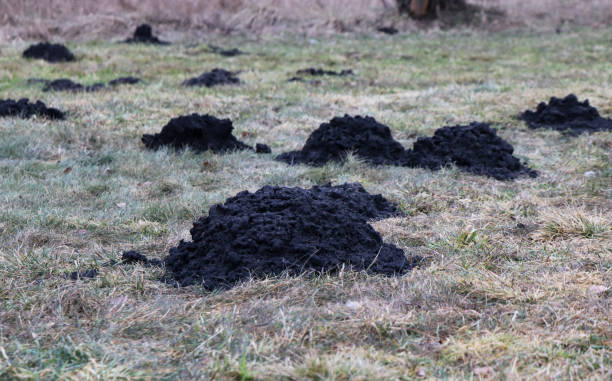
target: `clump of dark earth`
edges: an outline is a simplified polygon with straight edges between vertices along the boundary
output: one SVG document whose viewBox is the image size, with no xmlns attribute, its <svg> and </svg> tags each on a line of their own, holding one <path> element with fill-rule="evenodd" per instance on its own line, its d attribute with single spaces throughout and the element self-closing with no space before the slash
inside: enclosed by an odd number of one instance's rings
<svg viewBox="0 0 612 381">
<path fill-rule="evenodd" d="M 138 263 L 143 265 L 146 267 L 154 267 L 163 266 L 163 261 L 156 259 L 149 259 L 144 255 L 137 251 L 131 250 L 123 253 L 122 258 L 121 264 L 134 264 Z"/>
<path fill-rule="evenodd" d="M 132 37 L 126 40 L 125 42 L 130 43 L 144 43 L 153 44 L 168 45 L 170 42 L 163 41 L 153 35 L 151 26 L 147 24 L 140 24 L 136 29 Z"/>
<path fill-rule="evenodd" d="M 326 76 L 344 76 L 353 75 L 354 73 L 352 69 L 342 70 L 339 72 L 329 70 L 325 70 L 320 68 L 307 68 L 296 71 L 297 75 Z"/>
<path fill-rule="evenodd" d="M 128 77 L 120 77 L 115 79 L 108 82 L 108 85 L 113 86 L 121 85 L 125 84 L 130 85 L 139 83 L 142 79 L 130 76 L 126 76 Z"/>
<path fill-rule="evenodd" d="M 106 87 L 104 83 L 95 83 L 91 85 L 83 85 L 66 78 L 62 78 L 48 82 L 42 90 L 46 92 L 51 91 L 60 91 L 83 92 L 94 92 L 99 91 Z"/>
<path fill-rule="evenodd" d="M 67 275 L 69 279 L 73 280 L 77 281 L 76 280 L 88 278 L 94 278 L 99 274 L 97 270 L 95 269 L 87 269 L 89 270 L 81 271 L 76 271 L 72 272 Z"/>
<path fill-rule="evenodd" d="M 514 147 L 498 136 L 495 130 L 491 128 L 489 124 L 474 122 L 468 125 L 447 126 L 436 130 L 433 137 L 420 137 L 414 144 L 412 150 L 408 150 L 404 159 L 404 165 L 412 167 L 423 167 L 436 170 L 452 163 L 461 169 L 475 174 L 488 176 L 500 180 L 510 180 L 525 175 L 531 177 L 537 177 L 537 172 L 523 165 L 518 158 L 513 156 Z"/>
<path fill-rule="evenodd" d="M 379 123 L 372 117 L 351 116 L 335 117 L 328 123 L 324 123 L 310 135 L 302 149 L 298 151 L 287 152 L 277 156 L 276 159 L 291 164 L 306 164 L 321 166 L 331 161 L 343 161 L 346 157 L 347 153 L 351 152 L 370 164 L 421 167 L 437 170 L 452 163 L 461 169 L 476 174 L 489 176 L 501 180 L 513 179 L 521 175 L 536 176 L 536 172 L 524 166 L 513 154 L 513 147 L 498 136 L 495 131 L 486 123 L 475 123 L 465 126 L 444 127 L 436 131 L 433 137 L 421 137 L 415 143 L 412 150 L 405 150 L 403 146 L 392 137 L 389 127 Z"/>
<path fill-rule="evenodd" d="M 372 117 L 351 116 L 346 115 L 342 117 L 335 117 L 328 123 L 324 123 L 310 135 L 302 149 L 298 151 L 287 152 L 277 156 L 277 160 L 283 161 L 290 164 L 296 164 L 303 163 L 317 166 L 321 166 L 330 161 L 343 161 L 346 157 L 347 153 L 352 152 L 369 163 L 377 165 L 401 165 L 405 154 L 403 146 L 392 137 L 389 127 L 379 123 Z"/>
<path fill-rule="evenodd" d="M 392 27 L 380 27 L 376 29 L 378 30 L 376 31 L 390 35 L 394 35 L 398 33 L 398 31 L 396 28 Z"/>
<path fill-rule="evenodd" d="M 271 153 L 271 149 L 268 145 L 259 143 L 257 143 L 255 149 L 256 153 L 265 154 L 267 154 Z"/>
<path fill-rule="evenodd" d="M 218 85 L 235 84 L 239 84 L 240 82 L 239 78 L 235 76 L 237 74 L 223 69 L 216 68 L 211 71 L 203 73 L 202 75 L 185 80 L 183 83 L 184 86 L 203 86 L 210 87 Z"/>
<path fill-rule="evenodd" d="M 570 94 L 563 98 L 552 97 L 547 105 L 544 101 L 538 105 L 536 111 L 527 110 L 518 117 L 525 121 L 529 127 L 533 129 L 542 128 L 552 129 L 572 135 L 577 135 L 583 133 L 590 133 L 598 131 L 612 130 L 612 119 L 601 117 L 597 109 L 591 106 L 588 100 L 580 102 L 574 94 Z"/>
<path fill-rule="evenodd" d="M 100 91 L 108 86 L 104 83 L 100 82 L 89 85 L 83 85 L 66 78 L 63 78 L 51 81 L 42 79 L 35 79 L 37 78 L 28 80 L 29 83 L 44 83 L 45 85 L 42 91 L 61 91 L 84 92 L 93 92 Z M 135 84 L 141 81 L 139 78 L 133 77 L 120 77 L 111 81 L 107 84 L 113 87 L 125 84 Z"/>
<path fill-rule="evenodd" d="M 213 45 L 209 45 L 209 48 L 212 53 L 214 53 L 227 57 L 232 57 L 234 56 L 246 54 L 247 53 L 245 53 L 239 49 L 235 48 L 231 49 L 224 49 L 220 47 Z"/>
<path fill-rule="evenodd" d="M 75 57 L 64 45 L 58 44 L 52 44 L 47 42 L 43 42 L 38 44 L 29 46 L 23 53 L 23 58 L 34 59 L 42 59 L 49 62 L 53 63 L 60 62 L 65 62 L 74 61 Z"/>
<path fill-rule="evenodd" d="M 266 186 L 254 193 L 242 192 L 220 204 L 211 207 L 208 216 L 198 219 L 190 231 L 192 242 L 181 241 L 177 247 L 171 249 L 165 261 L 166 268 L 181 286 L 201 284 L 208 289 L 227 288 L 251 277 L 258 278 L 283 274 L 295 275 L 303 273 L 319 272 L 334 273 L 343 267 L 388 275 L 401 274 L 416 266 L 421 258 L 415 257 L 408 259 L 402 250 L 393 245 L 384 243 L 381 236 L 368 224 L 369 220 L 386 218 L 400 215 L 395 206 L 380 195 L 371 195 L 359 184 L 346 184 L 338 186 L 316 186 L 311 189 Z"/>
<path fill-rule="evenodd" d="M 31 104 L 27 98 L 23 98 L 17 101 L 10 99 L 0 100 L 0 117 L 12 117 L 29 118 L 34 115 L 41 116 L 51 119 L 64 119 L 65 113 L 55 108 L 47 107 L 41 100 Z"/>
<path fill-rule="evenodd" d="M 214 152 L 220 152 L 238 150 L 252 149 L 251 147 L 237 140 L 232 134 L 233 126 L 231 120 L 227 119 L 219 119 L 210 115 L 202 115 L 194 114 L 177 117 L 170 120 L 170 122 L 163 127 L 160 133 L 152 135 L 148 134 L 143 135 L 141 140 L 148 149 L 157 149 L 163 146 L 167 146 L 177 149 L 181 149 L 188 147 L 199 152 L 210 150 Z"/>
</svg>

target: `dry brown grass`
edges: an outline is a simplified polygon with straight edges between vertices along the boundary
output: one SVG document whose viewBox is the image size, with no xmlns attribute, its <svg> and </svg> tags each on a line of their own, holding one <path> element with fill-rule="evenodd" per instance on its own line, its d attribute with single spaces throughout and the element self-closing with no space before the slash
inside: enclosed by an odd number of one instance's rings
<svg viewBox="0 0 612 381">
<path fill-rule="evenodd" d="M 0 41 L 41 39 L 84 40 L 125 37 L 132 31 L 136 24 L 144 21 L 154 24 L 163 35 L 172 39 L 197 38 L 210 31 L 225 33 L 270 33 L 289 32 L 313 35 L 331 32 L 370 31 L 376 26 L 392 24 L 402 30 L 439 25 L 412 21 L 396 14 L 394 0 L 207 0 L 183 0 L 170 3 L 163 0 L 51 0 L 43 2 L 35 0 L 0 0 Z M 554 0 L 535 1 L 525 0 L 472 0 L 473 4 L 500 10 L 506 15 L 503 19 L 477 16 L 479 25 L 484 24 L 493 29 L 501 29 L 511 27 L 542 29 L 558 28 L 567 24 L 596 26 L 609 25 L 612 18 L 612 2 L 605 0 L 570 0 L 560 3 Z"/>
</svg>

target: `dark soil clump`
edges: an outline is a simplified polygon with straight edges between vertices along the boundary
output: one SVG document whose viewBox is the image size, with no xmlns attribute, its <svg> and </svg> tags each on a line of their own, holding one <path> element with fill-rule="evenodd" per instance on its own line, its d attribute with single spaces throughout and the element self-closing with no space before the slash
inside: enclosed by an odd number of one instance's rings
<svg viewBox="0 0 612 381">
<path fill-rule="evenodd" d="M 536 178 L 537 172 L 526 167 L 513 154 L 514 149 L 512 145 L 500 138 L 492 128 L 486 123 L 478 123 L 474 122 L 469 125 L 446 126 L 437 130 L 433 137 L 421 137 L 415 142 L 412 150 L 407 151 L 404 165 L 415 167 L 423 167 L 435 170 L 447 165 L 453 164 L 461 169 L 475 174 L 488 176 L 500 180 L 511 180 L 523 175 Z"/>
<path fill-rule="evenodd" d="M 220 47 L 213 45 L 209 45 L 209 48 L 212 53 L 214 53 L 227 57 L 231 57 L 241 55 L 243 55 L 247 53 L 245 53 L 239 49 L 235 48 L 231 49 L 224 49 Z"/>
<path fill-rule="evenodd" d="M 151 26 L 147 24 L 140 24 L 136 29 L 132 37 L 126 40 L 125 42 L 130 43 L 143 43 L 164 45 L 168 45 L 170 42 L 163 41 L 153 35 Z"/>
<path fill-rule="evenodd" d="M 302 149 L 298 151 L 288 152 L 277 156 L 277 160 L 292 164 L 304 163 L 317 166 L 321 166 L 330 161 L 343 161 L 349 152 L 353 152 L 361 158 L 372 164 L 379 165 L 385 164 L 390 165 L 401 165 L 405 153 L 403 146 L 392 137 L 389 127 L 379 123 L 372 117 L 346 116 L 333 118 L 329 123 L 324 123 L 310 135 Z"/>
<path fill-rule="evenodd" d="M 401 144 L 393 139 L 389 127 L 379 123 L 372 117 L 346 116 L 333 118 L 329 123 L 324 123 L 312 133 L 301 150 L 281 154 L 275 159 L 291 164 L 306 164 L 321 166 L 331 161 L 343 161 L 348 153 L 352 152 L 370 164 L 421 167 L 437 170 L 447 165 L 453 164 L 466 171 L 503 180 L 513 179 L 521 175 L 536 176 L 536 172 L 524 166 L 513 154 L 513 147 L 501 138 L 486 123 L 473 123 L 467 126 L 444 127 L 436 131 L 433 137 L 423 137 L 418 139 L 412 150 L 405 150 Z"/>
<path fill-rule="evenodd" d="M 240 82 L 239 78 L 234 75 L 237 74 L 223 69 L 216 68 L 209 72 L 206 72 L 199 76 L 191 78 L 183 82 L 183 86 L 203 86 L 210 87 L 218 85 L 235 84 L 239 84 Z"/>
<path fill-rule="evenodd" d="M 209 215 L 198 220 L 190 231 L 193 242 L 181 241 L 165 260 L 166 268 L 181 286 L 201 284 L 208 289 L 228 288 L 252 276 L 256 278 L 286 273 L 293 275 L 309 272 L 334 272 L 343 267 L 388 275 L 401 274 L 414 267 L 420 258 L 407 259 L 402 250 L 392 245 L 383 243 L 381 236 L 366 221 L 399 215 L 395 207 L 381 196 L 368 194 L 360 184 L 345 184 L 340 186 L 327 185 L 310 189 L 277 187 L 267 186 L 254 193 L 242 192 L 220 204 L 210 208 Z"/>
<path fill-rule="evenodd" d="M 209 150 L 216 152 L 251 149 L 251 147 L 237 140 L 232 134 L 233 126 L 231 120 L 227 119 L 219 119 L 213 116 L 200 114 L 192 114 L 171 119 L 169 123 L 163 127 L 160 133 L 152 135 L 148 134 L 143 135 L 141 140 L 148 149 L 157 149 L 162 146 L 169 146 L 176 149 L 181 149 L 189 147 L 198 152 Z"/>
<path fill-rule="evenodd" d="M 256 153 L 264 154 L 268 154 L 272 152 L 270 147 L 269 146 L 265 144 L 257 143 L 255 149 Z"/>
<path fill-rule="evenodd" d="M 80 271 L 75 271 L 68 274 L 67 277 L 72 280 L 76 280 L 88 278 L 95 278 L 99 274 L 97 270 L 95 269 L 88 269 L 90 270 Z"/>
<path fill-rule="evenodd" d="M 296 71 L 296 75 L 325 76 L 347 76 L 355 74 L 352 69 L 343 70 L 339 72 L 321 69 L 322 68 L 307 68 Z"/>
<path fill-rule="evenodd" d="M 121 264 L 134 264 L 139 263 L 146 267 L 154 267 L 163 266 L 163 261 L 156 259 L 149 259 L 144 255 L 137 251 L 131 250 L 123 253 L 122 258 Z"/>
<path fill-rule="evenodd" d="M 376 29 L 378 30 L 376 31 L 390 35 L 394 35 L 398 33 L 399 32 L 396 28 L 392 27 L 380 27 Z"/>
<path fill-rule="evenodd" d="M 518 117 L 525 121 L 529 127 L 533 129 L 542 128 L 552 129 L 572 135 L 577 135 L 583 133 L 590 133 L 598 131 L 612 130 L 612 119 L 605 118 L 601 117 L 597 109 L 591 106 L 588 100 L 580 102 L 574 94 L 569 94 L 563 99 L 552 97 L 547 105 L 544 101 L 538 105 L 536 111 L 527 110 Z"/>
<path fill-rule="evenodd" d="M 47 42 L 43 42 L 29 47 L 23 52 L 23 57 L 30 59 L 42 59 L 49 62 L 53 63 L 62 62 L 69 62 L 75 60 L 75 56 L 64 45 L 58 44 L 52 44 Z"/>
<path fill-rule="evenodd" d="M 121 85 L 125 84 L 130 85 L 136 84 L 141 82 L 141 79 L 139 78 L 129 76 L 127 77 L 120 77 L 115 79 L 108 82 L 108 85 L 113 86 Z"/>
<path fill-rule="evenodd" d="M 91 85 L 83 85 L 66 78 L 62 78 L 60 79 L 54 80 L 47 83 L 43 89 L 44 92 L 53 91 L 60 91 L 83 92 L 94 92 L 99 91 L 105 88 L 105 83 L 95 83 Z"/>
<path fill-rule="evenodd" d="M 41 116 L 51 119 L 64 119 L 65 115 L 64 112 L 54 108 L 48 108 L 43 102 L 39 101 L 31 104 L 27 98 L 23 98 L 17 101 L 10 99 L 0 100 L 0 117 L 12 117 L 29 118 L 34 115 Z"/>
</svg>

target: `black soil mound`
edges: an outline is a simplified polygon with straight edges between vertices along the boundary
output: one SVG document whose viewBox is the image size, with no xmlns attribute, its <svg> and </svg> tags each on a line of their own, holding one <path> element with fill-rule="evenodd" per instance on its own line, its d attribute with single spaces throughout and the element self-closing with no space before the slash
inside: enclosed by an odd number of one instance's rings
<svg viewBox="0 0 612 381">
<path fill-rule="evenodd" d="M 309 136 L 303 148 L 299 151 L 288 152 L 277 156 L 277 160 L 292 164 L 303 163 L 317 166 L 321 166 L 330 161 L 342 161 L 349 152 L 353 152 L 361 158 L 372 164 L 401 165 L 404 155 L 404 149 L 400 143 L 393 139 L 389 127 L 379 123 L 372 117 L 346 116 L 333 118 L 329 123 L 324 123 Z"/>
<path fill-rule="evenodd" d="M 94 92 L 99 91 L 105 88 L 105 83 L 95 83 L 91 85 L 83 85 L 66 78 L 62 78 L 60 79 L 54 80 L 47 83 L 43 89 L 43 91 L 60 91 L 83 92 Z"/>
<path fill-rule="evenodd" d="M 191 78 L 183 82 L 183 86 L 203 86 L 210 87 L 218 85 L 235 84 L 239 84 L 240 82 L 239 78 L 234 75 L 237 74 L 223 69 L 216 68 L 211 71 L 203 73 L 203 74 L 197 77 Z"/>
<path fill-rule="evenodd" d="M 147 24 L 142 24 L 137 27 L 132 37 L 126 40 L 125 42 L 130 43 L 144 43 L 153 44 L 168 45 L 169 43 L 161 40 L 153 35 L 151 26 Z"/>
<path fill-rule="evenodd" d="M 17 101 L 10 99 L 0 100 L 0 117 L 12 117 L 29 118 L 34 115 L 41 116 L 51 119 L 64 119 L 65 113 L 55 108 L 48 108 L 43 102 L 39 101 L 35 103 L 30 103 L 26 97 Z"/>
<path fill-rule="evenodd" d="M 589 101 L 579 102 L 578 98 L 573 94 L 569 94 L 563 99 L 552 97 L 547 105 L 544 101 L 538 105 L 536 111 L 527 110 L 518 117 L 525 121 L 529 127 L 534 129 L 541 128 L 545 128 L 557 130 L 568 134 L 577 135 L 583 133 L 589 133 L 597 131 L 612 130 L 612 119 L 605 118 L 601 117 L 597 109 L 589 105 Z"/>
<path fill-rule="evenodd" d="M 390 35 L 394 35 L 398 33 L 398 31 L 396 28 L 392 27 L 380 27 L 376 29 L 378 30 L 376 31 Z"/>
<path fill-rule="evenodd" d="M 108 82 L 108 85 L 113 86 L 121 85 L 125 84 L 129 85 L 136 84 L 142 81 L 140 80 L 142 79 L 138 78 L 129 76 L 127 77 L 120 77 L 115 79 Z"/>
<path fill-rule="evenodd" d="M 257 143 L 255 148 L 256 152 L 256 153 L 267 154 L 268 154 L 272 152 L 270 147 L 268 145 L 260 143 Z"/>
<path fill-rule="evenodd" d="M 224 49 L 220 47 L 213 45 L 209 45 L 209 48 L 212 53 L 215 53 L 221 55 L 221 56 L 230 57 L 246 54 L 247 53 L 245 53 L 239 49 L 235 48 L 231 49 Z"/>
<path fill-rule="evenodd" d="M 137 251 L 131 250 L 123 253 L 122 258 L 121 264 L 134 264 L 139 263 L 146 267 L 154 267 L 163 265 L 163 262 L 157 259 L 149 259 L 144 255 Z"/>
<path fill-rule="evenodd" d="M 143 135 L 141 140 L 148 149 L 157 149 L 162 146 L 169 146 L 179 150 L 188 147 L 200 152 L 210 150 L 217 152 L 236 150 L 252 149 L 251 147 L 237 140 L 232 134 L 233 126 L 231 120 L 227 119 L 219 119 L 213 116 L 200 114 L 192 114 L 171 119 L 169 123 L 163 127 L 160 133 L 152 135 L 148 134 Z"/>
<path fill-rule="evenodd" d="M 209 215 L 198 220 L 190 231 L 193 242 L 181 241 L 177 247 L 172 249 L 165 261 L 166 267 L 180 285 L 202 284 L 208 289 L 227 288 L 252 276 L 258 278 L 286 273 L 293 275 L 309 272 L 334 272 L 343 267 L 388 275 L 401 274 L 414 267 L 420 258 L 407 259 L 402 250 L 392 245 L 383 243 L 381 236 L 368 224 L 368 220 L 384 218 L 398 215 L 396 208 L 381 196 L 368 194 L 360 184 L 346 184 L 339 186 L 327 185 L 310 189 L 275 187 L 267 186 L 254 193 L 242 192 L 220 204 L 210 208 Z"/>
<path fill-rule="evenodd" d="M 49 62 L 53 63 L 60 62 L 65 62 L 74 61 L 75 59 L 74 55 L 63 45 L 59 44 L 52 44 L 47 42 L 43 42 L 29 47 L 23 52 L 23 57 L 30 59 L 42 59 Z"/>
<path fill-rule="evenodd" d="M 495 130 L 490 128 L 489 124 L 475 122 L 468 125 L 446 126 L 435 131 L 434 137 L 421 137 L 415 142 L 412 150 L 407 151 L 404 161 L 404 165 L 415 167 L 423 167 L 435 170 L 447 165 L 452 164 L 463 170 L 476 174 L 488 176 L 500 180 L 509 180 L 524 175 L 536 177 L 537 173 L 523 165 L 518 158 L 513 156 L 514 147 L 498 136 Z"/>
<path fill-rule="evenodd" d="M 296 74 L 299 75 L 322 76 L 345 76 L 352 75 L 355 73 L 351 69 L 343 70 L 339 72 L 321 69 L 322 68 L 308 68 L 302 69 L 297 71 Z"/>
<path fill-rule="evenodd" d="M 465 126 L 444 127 L 436 131 L 433 137 L 422 137 L 415 142 L 413 150 L 405 150 L 401 144 L 393 139 L 389 127 L 379 123 L 373 117 L 350 116 L 333 118 L 329 123 L 324 123 L 311 134 L 301 150 L 281 154 L 275 159 L 291 164 L 306 164 L 321 166 L 330 161 L 343 161 L 346 157 L 347 153 L 351 152 L 367 162 L 376 165 L 390 165 L 428 168 L 436 170 L 448 165 L 453 164 L 462 169 L 476 174 L 489 176 L 501 180 L 513 179 L 521 175 L 536 176 L 536 172 L 525 167 L 513 154 L 513 147 L 501 138 L 486 123 L 475 123 Z"/>
</svg>

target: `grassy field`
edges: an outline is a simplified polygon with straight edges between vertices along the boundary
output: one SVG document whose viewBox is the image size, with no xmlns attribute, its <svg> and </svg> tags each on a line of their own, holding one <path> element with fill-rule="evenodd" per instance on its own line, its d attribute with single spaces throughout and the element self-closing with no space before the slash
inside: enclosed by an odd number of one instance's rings
<svg viewBox="0 0 612 381">
<path fill-rule="evenodd" d="M 569 138 L 552 131 L 530 130 L 514 116 L 542 100 L 572 92 L 593 102 L 604 116 L 612 116 L 612 30 L 582 30 L 559 34 L 483 34 L 464 32 L 317 39 L 269 38 L 255 42 L 236 37 L 206 42 L 243 49 L 251 54 L 227 59 L 207 52 L 205 45 L 137 46 L 105 42 L 68 45 L 80 59 L 74 63 L 55 65 L 19 58 L 25 44 L 0 46 L 0 99 L 27 97 L 70 112 L 65 122 L 0 118 L 0 379 L 146 379 L 313 380 L 465 379 L 610 379 L 612 375 L 612 132 Z M 407 216 L 374 223 L 386 240 L 427 259 L 425 265 L 402 277 L 390 278 L 347 272 L 334 276 L 266 279 L 247 282 L 229 291 L 209 293 L 198 287 L 175 288 L 158 281 L 164 270 L 138 266 L 104 266 L 132 248 L 159 259 L 181 239 L 188 239 L 193 220 L 207 213 L 209 207 L 243 190 L 253 191 L 267 184 L 305 187 L 328 182 L 361 182 L 367 190 L 399 203 Z M 341 165 L 289 167 L 265 155 L 243 152 L 224 155 L 146 151 L 140 142 L 140 135 L 159 131 L 170 118 L 195 111 L 233 119 L 236 136 L 247 143 L 268 142 L 275 153 L 298 148 L 319 124 L 343 113 L 369 115 L 390 126 L 404 146 L 446 124 L 491 121 L 501 136 L 515 146 L 515 154 L 541 173 L 539 178 L 502 182 L 449 168 L 436 172 L 420 169 L 366 166 L 353 157 Z M 26 79 L 69 77 L 85 84 L 122 75 L 142 76 L 144 84 L 91 94 L 46 93 Z M 215 67 L 241 71 L 242 86 L 190 89 L 178 86 L 185 79 Z M 297 70 L 309 66 L 355 70 L 355 77 L 329 78 L 310 84 L 284 82 Z M 101 275 L 92 280 L 68 281 L 64 273 L 100 266 Z"/>
</svg>

